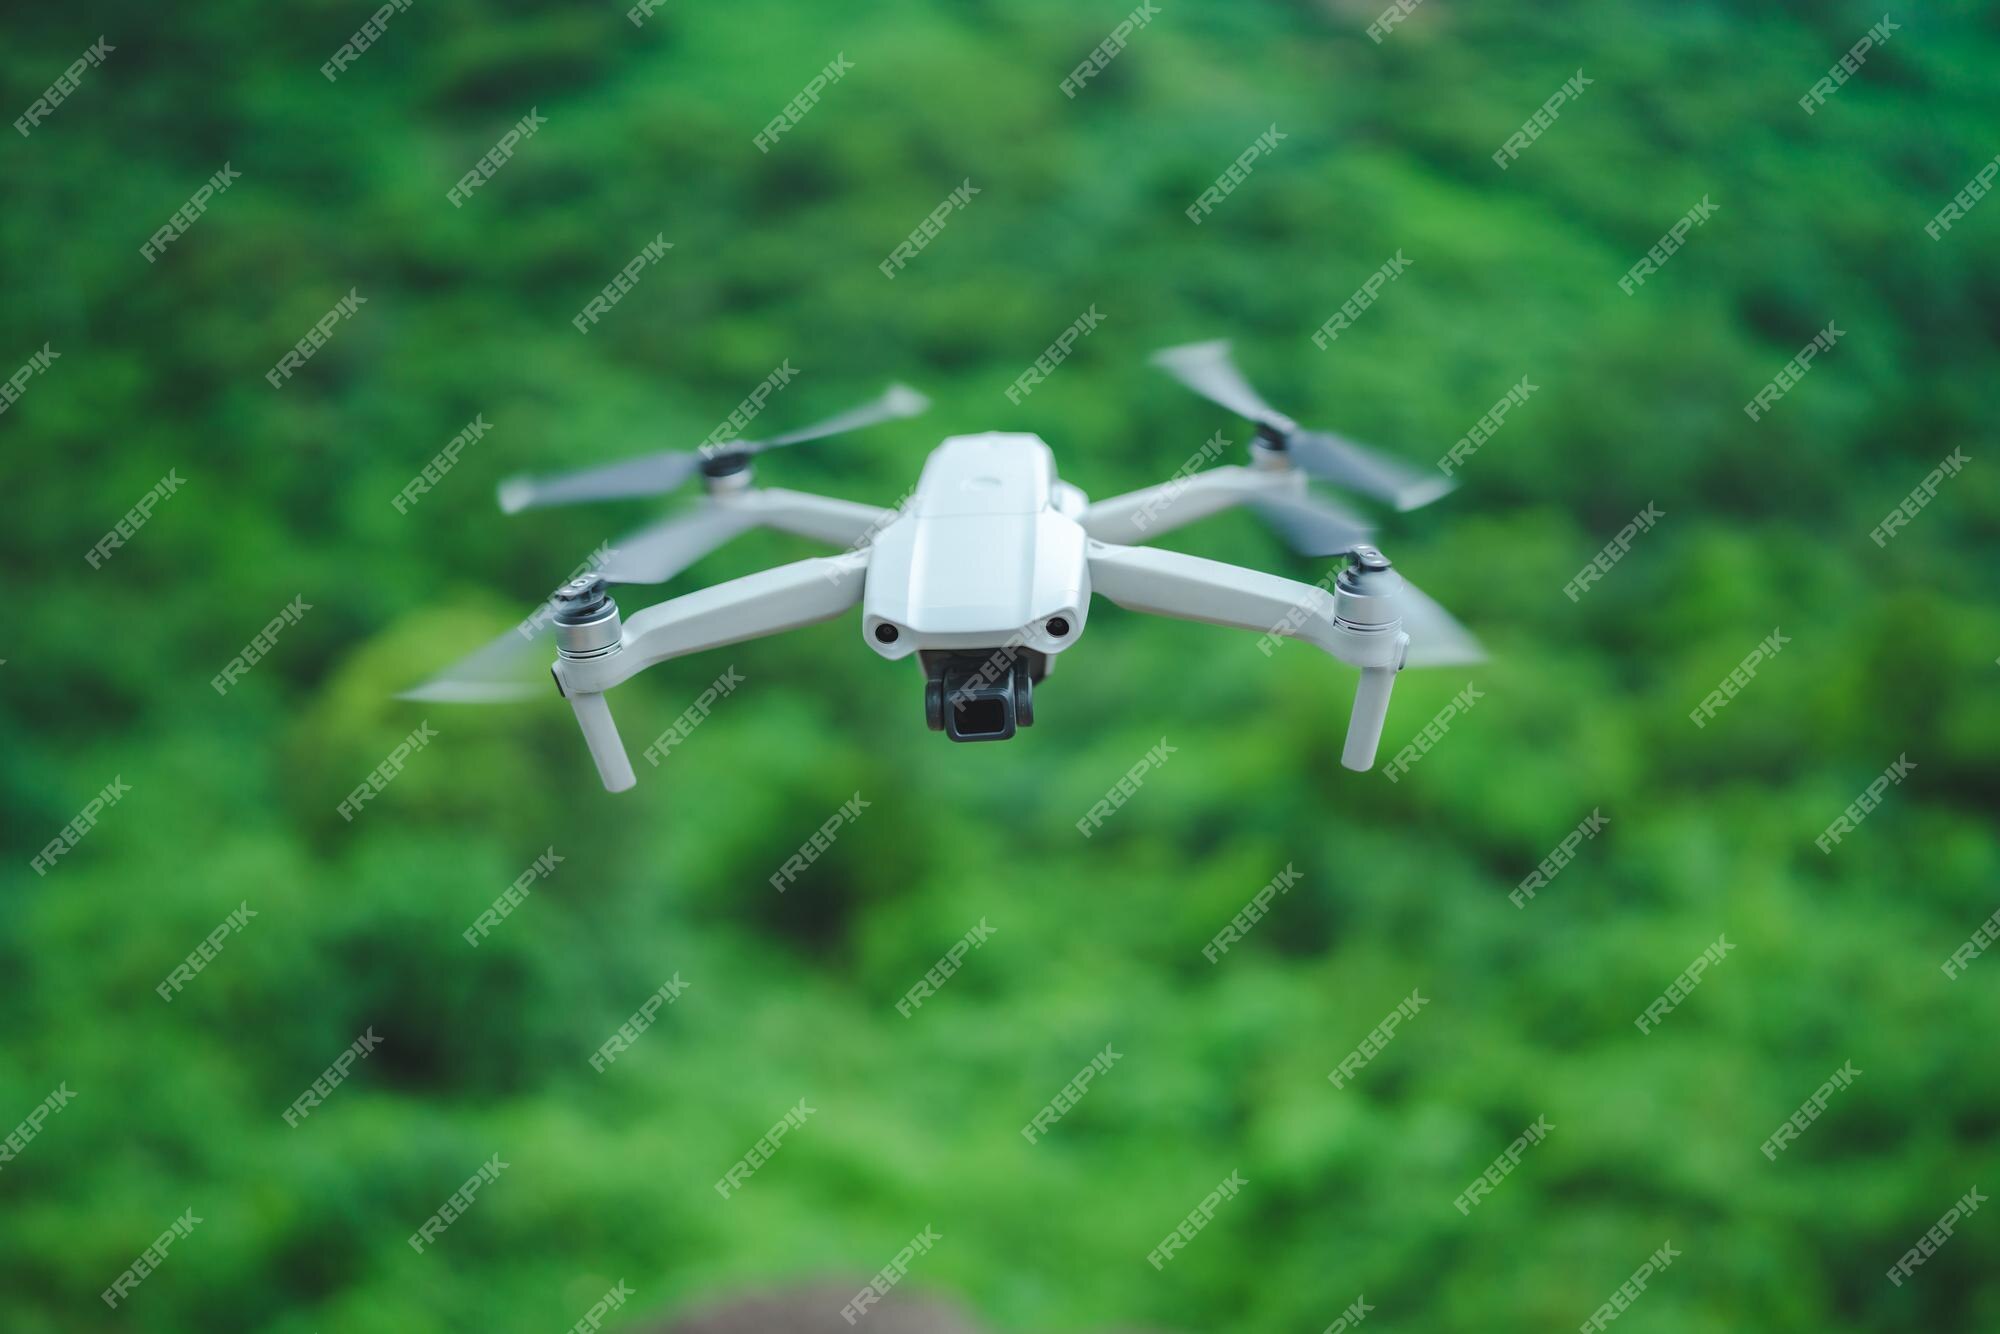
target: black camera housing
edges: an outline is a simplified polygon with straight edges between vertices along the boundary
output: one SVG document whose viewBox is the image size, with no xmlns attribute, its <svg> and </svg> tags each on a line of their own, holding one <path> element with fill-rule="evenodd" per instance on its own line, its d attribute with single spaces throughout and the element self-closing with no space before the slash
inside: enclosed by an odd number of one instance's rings
<svg viewBox="0 0 2000 1334">
<path fill-rule="evenodd" d="M 1018 728 L 1033 725 L 1033 683 L 1047 672 L 1043 655 L 1032 650 L 998 648 L 990 650 L 926 651 L 919 656 L 926 673 L 925 703 L 927 724 L 932 731 L 943 731 L 954 742 L 1004 741 L 1014 736 Z"/>
</svg>

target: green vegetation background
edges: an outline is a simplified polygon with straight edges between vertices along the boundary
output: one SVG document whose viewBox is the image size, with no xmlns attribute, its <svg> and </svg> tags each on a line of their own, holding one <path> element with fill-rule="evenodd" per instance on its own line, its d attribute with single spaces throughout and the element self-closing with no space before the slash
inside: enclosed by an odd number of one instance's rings
<svg viewBox="0 0 2000 1334">
<path fill-rule="evenodd" d="M 872 1273 L 926 1223 L 944 1236 L 909 1283 L 963 1294 L 1002 1329 L 1320 1330 L 1361 1294 L 1384 1329 L 1573 1329 L 1666 1240 L 1685 1254 L 1620 1321 L 1620 1331 L 2000 1328 L 2000 1220 L 1983 1209 L 1901 1289 L 1883 1273 L 1969 1187 L 2000 1188 L 2000 958 L 1948 981 L 1938 966 L 1998 906 L 1994 431 L 2000 204 L 1932 242 L 1922 226 L 1999 148 L 1992 5 L 1922 6 L 1816 116 L 1794 102 L 1882 13 L 1859 5 L 1428 3 L 1378 47 L 1371 3 L 1172 3 L 1073 101 L 1056 84 L 1126 13 L 1119 3 L 666 4 L 636 29 L 617 6 L 417 1 L 336 84 L 317 72 L 370 5 L 65 6 L 10 13 L 0 63 L 8 109 L 23 108 L 101 32 L 117 50 L 38 131 L 2 145 L 0 371 L 49 342 L 61 357 L 0 420 L 6 569 L 0 1120 L 10 1127 L 61 1082 L 77 1096 L 0 1175 L 0 1325 L 11 1331 L 564 1329 L 620 1277 L 638 1292 L 627 1322 L 789 1275 Z M 747 683 L 632 794 L 606 797 L 557 699 L 487 711 L 396 703 L 391 694 L 503 629 L 588 552 L 660 511 L 644 503 L 499 516 L 497 478 L 696 442 L 782 359 L 801 372 L 758 425 L 799 424 L 904 378 L 936 397 L 930 416 L 768 461 L 763 480 L 889 505 L 946 432 L 1039 431 L 1072 481 L 1100 496 L 1159 480 L 1232 421 L 1144 367 L 1150 348 L 1227 335 L 1275 402 L 1427 465 L 1522 376 L 1541 387 L 1437 506 L 1384 520 L 1383 545 L 1494 650 L 1488 667 L 1405 675 L 1387 729 L 1398 747 L 1470 679 L 1485 697 L 1399 785 L 1336 765 L 1353 678 L 1304 648 L 1262 657 L 1249 636 L 1098 610 L 1013 744 L 954 748 L 922 728 L 917 674 L 859 650 L 853 618 L 655 670 L 615 700 L 635 751 L 730 663 Z M 1311 581 L 1325 572 L 1233 515 L 1167 541 Z M 663 596 L 814 552 L 804 541 L 751 534 L 697 565 Z M 420 720 L 441 736 L 352 826 L 334 806 Z M 1200 947 L 1287 863 L 1305 876 L 1245 945 L 1212 967 Z M 282 392 L 262 372 L 350 287 L 368 303 Z M 1847 336 L 1762 423 L 1739 407 L 1830 319 Z M 800 1097 L 819 1111 L 735 1199 L 710 1184 Z M 675 248 L 587 338 L 568 318 L 658 232 Z M 605 1075 L 585 1057 L 674 972 L 690 992 Z M 855 790 L 871 808 L 782 898 L 766 877 Z M 1107 1042 L 1124 1057 L 1041 1145 L 1017 1129 Z M 1307 335 L 1399 248 L 1412 267 L 1329 353 Z M 1667 516 L 1580 605 L 1561 586 L 1648 501 Z M 186 1208 L 205 1220 L 115 1314 L 96 1295 Z M 1793 641 L 1705 731 L 1686 714 L 1774 626 Z M 115 774 L 133 790 L 46 879 L 26 863 Z M 1232 1168 L 1250 1184 L 1162 1274 L 1144 1256 Z M 1178 751 L 1092 840 L 1072 822 L 1163 734 Z M 1432 1001 L 1350 1088 L 1324 1076 L 1413 987 Z M 155 266 L 138 247 L 225 160 L 243 176 Z M 368 1026 L 384 1045 L 298 1130 L 279 1113 Z M 1555 1131 L 1469 1219 L 1451 1201 L 1539 1113 Z M 1508 172 L 1488 154 L 1579 67 L 1595 82 Z M 563 865 L 475 952 L 458 933 L 549 846 Z M 1090 303 L 1106 322 L 1020 407 L 1003 388 Z M 548 123 L 462 211 L 444 193 L 531 106 Z M 1631 1019 L 1719 934 L 1737 948 L 1651 1037 Z M 404 1239 L 494 1152 L 512 1165 L 430 1252 Z M 1506 893 L 1591 810 L 1611 825 L 1524 911 Z M 1288 137 L 1199 229 L 1181 210 L 1273 122 Z M 207 682 L 293 596 L 314 608 L 227 698 Z M 493 429 L 407 517 L 388 501 L 475 413 Z M 186 484 L 101 572 L 81 556 L 169 468 Z M 981 192 L 893 284 L 875 265 L 965 178 Z M 1867 534 L 1954 447 L 1973 461 L 1886 550 Z M 836 53 L 855 67 L 767 157 L 750 139 Z M 1846 1060 L 1865 1072 L 1775 1164 L 1758 1145 Z M 1899 754 L 1917 770 L 1832 856 L 1813 840 Z M 1615 280 L 1704 195 L 1720 210 L 1637 296 Z M 241 903 L 258 914 L 171 1006 L 153 986 Z M 910 1020 L 892 1002 L 982 918 L 996 933 Z"/>
</svg>

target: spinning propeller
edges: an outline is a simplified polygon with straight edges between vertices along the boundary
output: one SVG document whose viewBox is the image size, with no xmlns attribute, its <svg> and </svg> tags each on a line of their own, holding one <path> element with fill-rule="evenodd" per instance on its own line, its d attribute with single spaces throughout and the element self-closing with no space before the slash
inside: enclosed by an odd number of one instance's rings
<svg viewBox="0 0 2000 1334">
<path fill-rule="evenodd" d="M 1406 667 L 1432 667 L 1475 664 L 1486 661 L 1487 654 L 1475 636 L 1440 605 L 1403 577 L 1399 593 L 1402 628 L 1411 638 L 1405 661 Z"/>
<path fill-rule="evenodd" d="M 509 513 L 551 505 L 664 494 L 680 487 L 699 472 L 721 477 L 741 470 L 751 458 L 764 452 L 924 412 L 930 403 L 923 393 L 894 383 L 878 398 L 812 425 L 760 441 L 735 440 L 693 451 L 665 451 L 599 467 L 545 477 L 514 477 L 500 484 L 500 508 Z M 439 702 L 487 703 L 544 696 L 555 605 L 550 599 L 525 621 L 399 698 Z M 612 545 L 597 574 L 612 584 L 653 584 L 665 582 L 758 521 L 752 515 L 704 501 L 693 508 L 638 530 Z"/>
<path fill-rule="evenodd" d="M 1447 494 L 1456 485 L 1332 433 L 1307 430 L 1269 405 L 1235 366 L 1227 340 L 1178 345 L 1155 353 L 1151 360 L 1186 387 L 1254 422 L 1265 445 L 1286 455 L 1292 465 L 1311 478 L 1336 484 L 1385 501 L 1404 512 Z M 1296 551 L 1307 556 L 1346 555 L 1357 549 L 1373 551 L 1367 544 L 1371 530 L 1364 518 L 1317 494 L 1305 492 L 1295 496 L 1271 496 L 1248 502 Z M 1414 667 L 1466 664 L 1485 661 L 1485 652 L 1471 632 L 1407 579 L 1399 579 L 1398 604 L 1404 629 L 1411 639 L 1406 665 Z"/>
<path fill-rule="evenodd" d="M 559 604 L 554 593 L 524 621 L 417 686 L 396 696 L 401 699 L 450 703 L 497 703 L 545 697 L 548 692 L 547 667 L 553 653 L 554 614 Z M 634 542 L 612 548 L 610 557 L 597 574 L 608 582 L 629 583 L 663 582 L 745 526 L 740 524 L 700 545 L 690 530 L 692 520 L 675 518 L 634 535 Z M 613 573 L 621 557 L 650 534 L 673 538 L 673 551 L 659 550 L 656 578 L 634 578 L 629 571 Z"/>
<path fill-rule="evenodd" d="M 1233 362 L 1227 341 L 1219 340 L 1178 346 L 1155 353 L 1151 360 L 1189 389 L 1254 422 L 1266 445 L 1287 455 L 1293 465 L 1310 476 L 1383 500 L 1402 512 L 1425 505 L 1452 490 L 1455 483 L 1442 476 L 1428 474 L 1388 456 L 1332 433 L 1308 430 L 1270 406 L 1248 382 Z"/>
<path fill-rule="evenodd" d="M 887 420 L 917 415 L 929 407 L 929 400 L 918 391 L 894 383 L 876 399 L 815 424 L 762 441 L 734 440 L 692 451 L 663 451 L 595 468 L 543 477 L 514 477 L 500 483 L 499 505 L 507 513 L 553 505 L 664 494 L 677 489 L 700 471 L 722 474 L 739 470 L 744 461 L 766 451 L 855 430 Z"/>
</svg>

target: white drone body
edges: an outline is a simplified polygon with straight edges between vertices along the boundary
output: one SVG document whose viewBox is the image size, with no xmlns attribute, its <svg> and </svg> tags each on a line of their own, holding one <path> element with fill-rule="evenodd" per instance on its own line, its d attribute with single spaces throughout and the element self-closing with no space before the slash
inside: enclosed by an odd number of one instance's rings
<svg viewBox="0 0 2000 1334">
<path fill-rule="evenodd" d="M 608 691 L 655 663 L 829 619 L 860 605 L 861 641 L 885 660 L 916 657 L 925 674 L 927 722 L 956 741 L 1004 740 L 1033 721 L 1033 688 L 1084 634 L 1094 594 L 1126 609 L 1299 639 L 1360 670 L 1341 763 L 1358 771 L 1372 767 L 1396 673 L 1406 666 L 1479 660 L 1479 647 L 1447 614 L 1394 574 L 1357 519 L 1307 492 L 1308 476 L 1332 476 L 1393 499 L 1439 494 L 1436 484 L 1339 437 L 1312 436 L 1265 408 L 1249 466 L 1218 467 L 1095 504 L 1056 474 L 1054 455 L 1038 435 L 996 432 L 948 437 L 933 451 L 907 504 L 897 511 L 752 485 L 750 457 L 789 438 L 700 455 L 658 455 L 545 482 L 517 481 L 502 490 L 507 507 L 664 490 L 700 471 L 709 496 L 701 507 L 617 543 L 606 568 L 565 585 L 554 598 L 555 683 L 573 707 L 606 789 L 628 790 L 636 780 L 605 700 Z M 1163 532 L 1235 505 L 1256 507 L 1303 550 L 1351 557 L 1331 589 L 1141 544 Z M 606 582 L 657 582 L 752 525 L 795 533 L 843 548 L 841 554 L 798 561 L 671 599 L 622 618 Z M 478 677 L 488 651 L 410 694 L 423 699 L 485 700 L 503 697 Z M 1169 369 L 1191 381 L 1185 358 L 1200 358 L 1202 376 L 1226 367 L 1235 404 L 1248 392 L 1218 343 L 1167 353 Z M 922 398 L 899 388 L 877 404 L 835 420 L 837 428 L 920 410 Z"/>
<path fill-rule="evenodd" d="M 930 456 L 907 508 L 870 542 L 862 628 L 864 640 L 885 659 L 900 659 L 920 650 L 992 650 L 1006 643 L 1053 655 L 1070 646 L 1083 628 L 1091 591 L 1082 493 L 1056 479 L 1052 452 L 1039 437 L 1024 433 L 948 437 Z"/>
</svg>

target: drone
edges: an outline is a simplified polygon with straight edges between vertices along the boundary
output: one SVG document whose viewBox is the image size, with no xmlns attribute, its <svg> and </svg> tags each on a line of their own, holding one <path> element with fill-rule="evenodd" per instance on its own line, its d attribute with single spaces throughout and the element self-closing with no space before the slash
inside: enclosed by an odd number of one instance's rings
<svg viewBox="0 0 2000 1334">
<path fill-rule="evenodd" d="M 1094 594 L 1128 610 L 1299 639 L 1360 670 L 1341 761 L 1351 771 L 1372 768 L 1397 673 L 1404 668 L 1477 662 L 1486 656 L 1472 634 L 1392 568 L 1360 516 L 1311 489 L 1314 482 L 1334 484 L 1408 511 L 1438 498 L 1453 485 L 1335 434 L 1306 429 L 1268 405 L 1236 367 L 1225 341 L 1166 348 L 1152 361 L 1185 386 L 1253 423 L 1247 464 L 1220 465 L 1097 502 L 1057 476 L 1052 449 L 1034 433 L 1000 432 L 949 436 L 932 451 L 908 500 L 894 510 L 753 484 L 753 461 L 767 451 L 923 412 L 929 400 L 903 385 L 826 422 L 760 441 L 734 439 L 690 452 L 665 451 L 558 476 L 509 478 L 498 490 L 503 511 L 670 493 L 699 476 L 705 493 L 698 505 L 612 544 L 608 557 L 558 588 L 545 611 L 402 697 L 453 703 L 520 698 L 523 689 L 506 678 L 524 654 L 553 641 L 555 686 L 572 707 L 605 789 L 624 792 L 637 781 L 605 698 L 610 690 L 660 662 L 833 619 L 860 604 L 862 643 L 886 661 L 915 657 L 924 675 L 926 724 L 956 742 L 1004 741 L 1034 722 L 1034 688 L 1085 634 Z M 1331 588 L 1143 544 L 1167 531 L 1236 506 L 1249 507 L 1301 555 L 1347 557 Z M 622 617 L 609 585 L 662 583 L 738 534 L 759 526 L 805 537 L 839 549 L 684 594 Z"/>
</svg>

